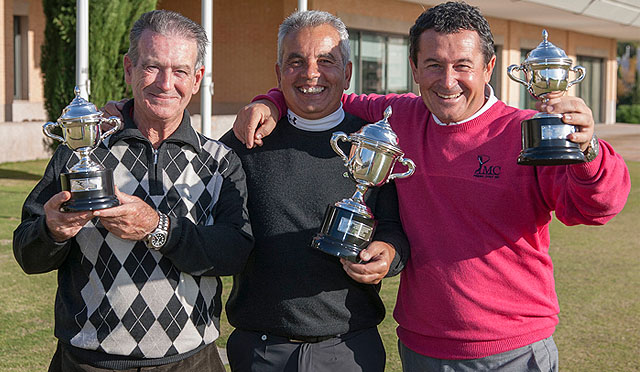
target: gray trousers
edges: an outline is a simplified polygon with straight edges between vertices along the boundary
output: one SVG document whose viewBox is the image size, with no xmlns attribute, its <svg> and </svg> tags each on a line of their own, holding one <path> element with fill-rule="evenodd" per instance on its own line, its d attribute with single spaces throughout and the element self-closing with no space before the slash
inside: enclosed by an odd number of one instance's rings
<svg viewBox="0 0 640 372">
<path fill-rule="evenodd" d="M 293 342 L 286 338 L 258 332 L 239 330 L 234 330 L 227 341 L 227 354 L 232 372 L 384 372 L 386 356 L 382 341 L 376 327 L 367 329 L 352 332 L 315 343 L 301 342 Z"/>
<path fill-rule="evenodd" d="M 558 372 L 558 351 L 553 338 L 551 337 L 520 348 L 482 358 L 465 360 L 451 360 L 431 358 L 415 352 L 405 346 L 402 342 L 398 341 L 399 351 L 403 367 L 403 372 L 468 372 L 485 371 L 508 372 Z"/>
</svg>

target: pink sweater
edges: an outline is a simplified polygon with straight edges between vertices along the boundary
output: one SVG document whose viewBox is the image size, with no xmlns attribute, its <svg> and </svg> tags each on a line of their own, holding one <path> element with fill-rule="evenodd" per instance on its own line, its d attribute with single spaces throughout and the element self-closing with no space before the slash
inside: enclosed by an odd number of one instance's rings
<svg viewBox="0 0 640 372">
<path fill-rule="evenodd" d="M 409 95 L 343 95 L 344 110 L 373 122 L 380 120 L 385 107 L 392 105 L 393 113 L 389 121 L 399 138 L 399 146 L 416 165 L 416 173 L 409 178 L 396 180 L 402 222 L 411 244 L 411 257 L 402 274 L 394 315 L 399 325 L 397 332 L 402 342 L 411 349 L 424 355 L 445 359 L 465 359 L 478 358 L 514 349 L 548 337 L 554 332 L 559 312 L 549 248 L 549 225 L 554 210 L 558 219 L 566 225 L 585 224 L 604 224 L 622 210 L 630 189 L 630 179 L 625 163 L 606 142 L 600 140 L 600 155 L 590 163 L 565 166 L 534 167 L 517 165 L 516 159 L 521 149 L 520 122 L 534 113 L 510 107 L 499 101 L 479 117 L 463 124 L 446 126 L 436 124 L 420 97 Z M 268 94 L 282 112 L 286 112 L 282 95 L 275 89 Z M 400 164 L 395 172 L 405 171 Z"/>
</svg>

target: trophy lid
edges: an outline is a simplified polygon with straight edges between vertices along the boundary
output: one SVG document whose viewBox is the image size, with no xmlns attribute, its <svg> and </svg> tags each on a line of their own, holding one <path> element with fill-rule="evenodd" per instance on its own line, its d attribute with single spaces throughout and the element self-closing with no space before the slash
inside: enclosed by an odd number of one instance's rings
<svg viewBox="0 0 640 372">
<path fill-rule="evenodd" d="M 375 123 L 367 124 L 358 131 L 351 135 L 361 140 L 369 142 L 373 142 L 377 145 L 384 147 L 395 152 L 402 152 L 397 146 L 398 142 L 397 136 L 389 124 L 388 119 L 392 113 L 392 109 L 389 105 L 385 110 L 383 119 Z"/>
<path fill-rule="evenodd" d="M 532 65 L 541 64 L 545 64 L 546 62 L 550 62 L 571 65 L 572 61 L 566 54 L 564 50 L 555 46 L 555 45 L 548 41 L 548 32 L 544 28 L 542 32 L 543 41 L 534 49 L 528 53 L 524 64 Z"/>
<path fill-rule="evenodd" d="M 80 90 L 77 85 L 74 89 L 75 97 L 69 105 L 63 109 L 61 117 L 58 119 L 61 121 L 78 121 L 87 118 L 91 118 L 102 115 L 102 113 L 96 109 L 94 104 L 84 99 L 80 94 Z"/>
</svg>

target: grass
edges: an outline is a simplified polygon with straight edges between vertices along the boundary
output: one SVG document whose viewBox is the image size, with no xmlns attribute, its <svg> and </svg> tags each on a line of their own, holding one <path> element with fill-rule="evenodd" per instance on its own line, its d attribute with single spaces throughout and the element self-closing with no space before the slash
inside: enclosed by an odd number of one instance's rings
<svg viewBox="0 0 640 372">
<path fill-rule="evenodd" d="M 636 229 L 640 218 L 640 188 L 633 188 L 625 209 L 605 226 L 581 226 L 567 227 L 555 221 L 551 226 L 552 242 L 550 250 L 555 266 L 556 285 L 561 307 L 560 323 L 554 336 L 560 352 L 561 371 L 640 371 L 637 357 L 640 353 L 640 297 L 637 287 L 640 282 L 640 243 Z M 0 164 L 0 273 L 0 367 L 0 371 L 46 371 L 56 343 L 53 333 L 53 308 L 56 286 L 56 273 L 26 276 L 14 261 L 11 247 L 12 231 L 19 224 L 20 209 L 24 199 L 40 177 L 46 164 L 45 160 L 29 162 Z M 397 353 L 396 324 L 391 315 L 399 282 L 398 277 L 384 280 L 381 294 L 387 307 L 387 316 L 380 328 L 387 351 L 387 372 L 401 371 L 401 364 Z M 640 162 L 628 162 L 633 185 L 640 184 Z M 223 348 L 231 329 L 223 312 L 221 336 L 217 343 Z M 231 278 L 223 278 L 225 300 L 231 285 Z"/>
</svg>

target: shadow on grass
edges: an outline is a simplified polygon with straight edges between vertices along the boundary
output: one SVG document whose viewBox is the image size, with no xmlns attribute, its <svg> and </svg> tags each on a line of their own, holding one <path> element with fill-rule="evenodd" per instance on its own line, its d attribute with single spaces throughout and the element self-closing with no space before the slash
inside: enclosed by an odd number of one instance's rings
<svg viewBox="0 0 640 372">
<path fill-rule="evenodd" d="M 5 179 L 28 180 L 36 180 L 36 181 L 41 179 L 42 175 L 38 175 L 22 171 L 13 170 L 7 169 L 0 169 L 0 179 Z"/>
</svg>

